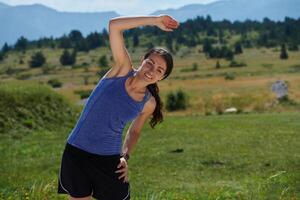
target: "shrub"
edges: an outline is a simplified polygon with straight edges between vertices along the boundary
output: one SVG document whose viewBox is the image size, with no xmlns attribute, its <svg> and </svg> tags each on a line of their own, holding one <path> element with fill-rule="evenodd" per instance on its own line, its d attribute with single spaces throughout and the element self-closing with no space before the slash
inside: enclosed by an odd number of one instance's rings
<svg viewBox="0 0 300 200">
<path fill-rule="evenodd" d="M 77 56 L 76 50 L 73 50 L 72 54 L 70 54 L 68 50 L 65 49 L 62 54 L 60 58 L 60 63 L 65 66 L 66 65 L 71 65 L 75 64 L 76 60 L 76 54 Z"/>
<path fill-rule="evenodd" d="M 234 60 L 232 60 L 229 65 L 231 67 L 243 67 L 247 66 L 246 63 L 242 62 L 238 62 Z"/>
<path fill-rule="evenodd" d="M 228 73 L 228 71 L 225 75 L 224 79 L 227 80 L 234 80 L 235 78 L 235 74 L 231 73 Z"/>
<path fill-rule="evenodd" d="M 44 57 L 43 53 L 39 51 L 39 52 L 34 53 L 31 57 L 31 60 L 29 62 L 30 67 L 32 68 L 36 68 L 41 66 L 46 62 L 46 58 Z"/>
<path fill-rule="evenodd" d="M 59 80 L 55 78 L 56 79 L 51 79 L 47 81 L 49 82 L 46 82 L 54 88 L 57 88 L 62 86 L 62 84 Z"/>
<path fill-rule="evenodd" d="M 188 102 L 188 98 L 186 94 L 181 90 L 179 90 L 175 92 L 169 92 L 167 95 L 166 109 L 169 111 L 182 110 L 186 109 Z"/>
<path fill-rule="evenodd" d="M 78 90 L 74 91 L 74 93 L 80 95 L 80 98 L 83 99 L 88 98 L 90 95 L 92 91 L 93 90 Z"/>
</svg>

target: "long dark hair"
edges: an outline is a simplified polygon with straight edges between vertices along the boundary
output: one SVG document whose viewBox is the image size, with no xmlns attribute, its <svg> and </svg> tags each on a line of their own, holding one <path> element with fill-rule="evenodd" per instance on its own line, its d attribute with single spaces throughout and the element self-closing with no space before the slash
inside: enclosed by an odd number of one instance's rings
<svg viewBox="0 0 300 200">
<path fill-rule="evenodd" d="M 161 123 L 163 121 L 163 117 L 162 110 L 163 104 L 159 95 L 159 89 L 157 83 L 155 83 L 147 85 L 147 88 L 155 99 L 156 101 L 156 106 L 151 119 L 149 123 L 152 129 L 157 123 Z M 172 72 L 173 66 L 173 60 L 172 56 L 169 52 L 169 51 L 164 48 L 160 47 L 155 47 L 151 49 L 144 55 L 143 60 L 144 58 L 144 60 L 149 57 L 152 53 L 155 53 L 163 57 L 166 62 L 167 66 L 167 68 L 165 72 L 164 77 L 162 80 L 168 77 L 171 72 Z"/>
</svg>

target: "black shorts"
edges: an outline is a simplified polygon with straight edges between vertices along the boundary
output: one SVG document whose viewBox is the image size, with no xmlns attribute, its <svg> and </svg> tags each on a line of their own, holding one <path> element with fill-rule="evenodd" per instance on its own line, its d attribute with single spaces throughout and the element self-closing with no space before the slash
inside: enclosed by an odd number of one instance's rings
<svg viewBox="0 0 300 200">
<path fill-rule="evenodd" d="M 116 170 L 118 170 L 117 166 L 120 161 L 120 155 L 102 155 L 94 154 L 87 152 L 67 143 L 62 156 L 61 165 L 59 172 L 58 183 L 58 194 L 68 194 L 73 197 L 77 198 L 89 196 L 91 195 L 95 198 L 101 200 L 126 200 L 130 199 L 130 184 L 127 182 L 123 182 L 125 178 L 118 179 L 121 173 L 115 173 Z"/>
</svg>

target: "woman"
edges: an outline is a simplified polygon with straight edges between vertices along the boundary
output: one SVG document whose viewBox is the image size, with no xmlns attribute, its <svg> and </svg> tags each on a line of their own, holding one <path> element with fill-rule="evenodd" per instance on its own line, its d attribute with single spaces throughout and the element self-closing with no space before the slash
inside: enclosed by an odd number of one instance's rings
<svg viewBox="0 0 300 200">
<path fill-rule="evenodd" d="M 155 25 L 165 31 L 172 31 L 178 27 L 179 23 L 171 17 L 167 15 L 160 15 L 158 16 L 120 17 L 111 19 L 109 23 L 109 35 L 110 45 L 115 64 L 102 78 L 92 92 L 85 106 L 75 127 L 69 135 L 62 157 L 58 185 L 58 193 L 69 194 L 69 199 L 76 200 L 76 199 L 87 200 L 93 197 L 97 199 L 113 200 L 130 199 L 130 194 L 128 176 L 128 167 L 127 163 L 130 154 L 139 137 L 140 133 L 145 121 L 152 115 L 150 123 L 152 128 L 163 119 L 161 111 L 162 105 L 158 92 L 158 88 L 156 82 L 166 78 L 171 72 L 173 67 L 173 62 L 172 57 L 169 52 L 162 48 L 153 48 L 145 54 L 141 64 L 136 71 L 132 66 L 131 60 L 123 41 L 123 30 L 145 25 Z M 122 132 L 127 122 L 132 121 L 127 133 L 122 148 Z"/>
</svg>

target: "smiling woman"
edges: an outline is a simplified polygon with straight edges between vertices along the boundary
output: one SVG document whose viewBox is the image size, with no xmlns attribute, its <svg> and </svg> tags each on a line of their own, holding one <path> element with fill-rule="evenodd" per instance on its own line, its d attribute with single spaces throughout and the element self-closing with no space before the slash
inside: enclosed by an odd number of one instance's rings
<svg viewBox="0 0 300 200">
<path fill-rule="evenodd" d="M 152 116 L 150 125 L 153 129 L 155 125 L 163 120 L 162 110 L 162 103 L 159 96 L 159 90 L 157 82 L 167 78 L 171 72 L 173 67 L 173 60 L 171 55 L 165 48 L 157 47 L 150 49 L 144 56 L 137 70 L 132 65 L 130 56 L 124 44 L 123 33 L 124 30 L 145 25 L 155 25 L 165 31 L 172 31 L 178 27 L 179 23 L 171 17 L 167 15 L 160 15 L 158 16 L 120 17 L 111 19 L 109 25 L 109 36 L 111 49 L 114 60 L 114 64 L 111 68 L 102 78 L 92 92 L 75 126 L 69 136 L 62 157 L 61 166 L 59 174 L 58 189 L 58 193 L 69 194 L 70 199 L 91 199 L 92 196 L 98 199 L 102 199 L 117 200 L 130 198 L 130 187 L 128 179 L 128 166 L 127 161 L 131 152 L 139 137 L 143 126 L 146 120 Z M 132 122 L 127 132 L 122 149 L 122 132 L 127 122 Z"/>
</svg>

